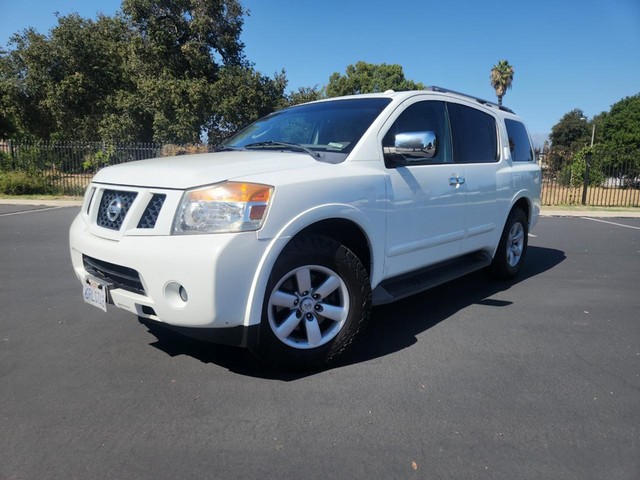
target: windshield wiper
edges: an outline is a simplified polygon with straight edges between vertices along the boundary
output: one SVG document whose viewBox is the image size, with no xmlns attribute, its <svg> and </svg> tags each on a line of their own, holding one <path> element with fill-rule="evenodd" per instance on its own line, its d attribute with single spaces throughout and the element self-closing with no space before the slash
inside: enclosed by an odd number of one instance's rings
<svg viewBox="0 0 640 480">
<path fill-rule="evenodd" d="M 233 151 L 240 151 L 245 149 L 242 147 L 237 147 L 220 145 L 214 149 L 214 152 Z"/>
<path fill-rule="evenodd" d="M 278 148 L 304 152 L 310 155 L 314 158 L 318 158 L 321 157 L 320 153 L 314 151 L 310 149 L 299 144 L 293 143 L 274 141 L 267 141 L 263 142 L 259 142 L 248 144 L 243 147 L 248 149 L 273 148 Z"/>
</svg>

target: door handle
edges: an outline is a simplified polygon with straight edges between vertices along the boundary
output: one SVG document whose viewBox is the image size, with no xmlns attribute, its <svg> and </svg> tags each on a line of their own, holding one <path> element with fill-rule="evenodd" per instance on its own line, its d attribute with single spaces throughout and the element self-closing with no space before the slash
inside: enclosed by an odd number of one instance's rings
<svg viewBox="0 0 640 480">
<path fill-rule="evenodd" d="M 460 185 L 462 185 L 465 183 L 465 179 L 464 177 L 456 176 L 455 175 L 450 177 L 449 182 L 450 186 L 455 186 L 456 188 Z"/>
</svg>

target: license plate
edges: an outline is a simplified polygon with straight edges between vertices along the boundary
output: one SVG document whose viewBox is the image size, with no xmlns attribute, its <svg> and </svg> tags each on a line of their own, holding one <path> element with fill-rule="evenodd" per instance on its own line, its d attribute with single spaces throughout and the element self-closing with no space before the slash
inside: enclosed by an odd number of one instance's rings
<svg viewBox="0 0 640 480">
<path fill-rule="evenodd" d="M 106 306 L 108 295 L 108 285 L 92 278 L 86 278 L 83 290 L 84 301 L 106 312 L 107 308 Z"/>
</svg>

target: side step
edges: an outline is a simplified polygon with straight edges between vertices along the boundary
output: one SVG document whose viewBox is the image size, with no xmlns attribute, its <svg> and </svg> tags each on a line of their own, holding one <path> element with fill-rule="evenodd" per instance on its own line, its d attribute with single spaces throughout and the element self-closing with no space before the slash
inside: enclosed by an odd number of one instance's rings
<svg viewBox="0 0 640 480">
<path fill-rule="evenodd" d="M 457 258 L 433 265 L 429 267 L 385 280 L 378 285 L 372 293 L 372 305 L 380 305 L 389 303 L 434 287 L 491 265 L 492 257 L 485 252 L 474 252 Z"/>
</svg>

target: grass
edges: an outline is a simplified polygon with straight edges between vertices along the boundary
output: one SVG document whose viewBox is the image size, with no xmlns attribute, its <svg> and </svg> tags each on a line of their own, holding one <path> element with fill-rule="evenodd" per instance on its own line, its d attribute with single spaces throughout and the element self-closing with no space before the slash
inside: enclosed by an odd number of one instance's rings
<svg viewBox="0 0 640 480">
<path fill-rule="evenodd" d="M 10 195 L 0 194 L 0 199 L 11 200 L 59 200 L 76 201 L 80 201 L 84 198 L 81 196 L 75 196 L 53 195 Z"/>
</svg>

